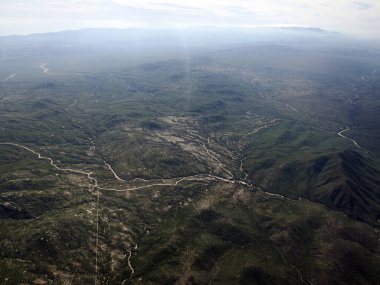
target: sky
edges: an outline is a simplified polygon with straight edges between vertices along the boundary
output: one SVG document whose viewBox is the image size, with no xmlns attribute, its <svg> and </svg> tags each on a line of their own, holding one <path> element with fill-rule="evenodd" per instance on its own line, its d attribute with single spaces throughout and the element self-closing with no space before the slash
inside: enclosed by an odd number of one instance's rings
<svg viewBox="0 0 380 285">
<path fill-rule="evenodd" d="M 316 27 L 348 34 L 380 39 L 380 0 L 361 0 L 357 1 L 345 0 L 0 0 L 0 35 L 37 33 L 42 32 L 49 32 L 72 29 L 107 27 L 123 28 L 130 27 L 159 28 L 176 28 L 196 26 L 244 27 L 279 26 L 299 26 Z"/>
</svg>

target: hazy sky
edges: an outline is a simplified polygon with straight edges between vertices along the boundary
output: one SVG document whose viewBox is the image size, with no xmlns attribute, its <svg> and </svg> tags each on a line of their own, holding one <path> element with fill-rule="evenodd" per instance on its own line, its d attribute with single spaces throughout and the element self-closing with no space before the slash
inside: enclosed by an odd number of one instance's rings
<svg viewBox="0 0 380 285">
<path fill-rule="evenodd" d="M 116 27 L 120 28 L 133 26 L 154 27 L 179 27 L 196 25 L 201 26 L 215 25 L 222 26 L 273 26 L 284 25 L 311 26 L 353 34 L 357 34 L 380 38 L 380 0 L 361 0 L 357 1 L 345 0 L 0 0 L 0 35 L 56 31 L 68 29 L 76 29 L 88 27 Z"/>
</svg>

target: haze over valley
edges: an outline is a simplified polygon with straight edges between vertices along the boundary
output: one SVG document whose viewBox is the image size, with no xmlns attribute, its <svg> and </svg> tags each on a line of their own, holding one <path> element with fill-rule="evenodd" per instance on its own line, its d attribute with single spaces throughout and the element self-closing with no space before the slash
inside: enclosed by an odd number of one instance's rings
<svg viewBox="0 0 380 285">
<path fill-rule="evenodd" d="M 25 35 L 12 35 L 11 19 L 6 18 L 10 32 L 0 38 L 0 284 L 355 284 L 380 284 L 380 86 L 380 48 L 372 24 L 363 24 L 373 38 L 358 31 L 354 34 L 306 25 L 263 25 L 257 26 L 217 24 L 219 8 L 213 1 L 176 7 L 151 2 L 145 8 L 131 0 L 126 9 L 146 9 L 149 17 L 160 18 L 162 9 L 187 11 L 182 20 L 201 19 L 208 10 L 216 11 L 213 20 L 215 25 L 189 25 L 169 28 L 158 20 L 157 26 L 85 28 L 55 32 L 46 31 Z M 23 9 L 7 1 L 5 8 L 22 18 Z M 370 16 L 371 7 L 355 2 L 355 7 Z M 251 6 L 240 6 L 234 10 L 244 21 L 242 7 L 252 14 Z M 57 28 L 66 23 L 63 19 L 51 22 Z M 41 28 L 37 25 L 24 30 Z"/>
</svg>

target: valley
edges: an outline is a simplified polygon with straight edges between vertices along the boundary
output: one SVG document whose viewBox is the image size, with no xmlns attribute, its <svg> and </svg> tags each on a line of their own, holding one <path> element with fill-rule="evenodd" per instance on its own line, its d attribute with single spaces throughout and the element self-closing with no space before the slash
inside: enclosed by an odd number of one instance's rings
<svg viewBox="0 0 380 285">
<path fill-rule="evenodd" d="M 377 55 L 359 58 L 333 49 L 316 54 L 314 49 L 281 44 L 255 44 L 238 47 L 225 46 L 212 52 L 198 50 L 189 58 L 154 58 L 112 69 L 125 55 L 113 58 L 100 48 L 97 60 L 107 66 L 90 72 L 93 65 L 80 57 L 78 51 L 63 53 L 67 64 L 58 56 L 45 56 L 45 51 L 22 49 L 3 48 L 4 59 L 0 68 L 4 79 L 0 86 L 0 284 L 330 284 L 376 284 L 380 278 L 377 268 L 380 263 L 380 167 L 378 139 L 379 74 L 372 72 L 379 63 Z M 62 52 L 52 47 L 51 54 Z M 21 57 L 25 66 L 19 68 Z"/>
</svg>

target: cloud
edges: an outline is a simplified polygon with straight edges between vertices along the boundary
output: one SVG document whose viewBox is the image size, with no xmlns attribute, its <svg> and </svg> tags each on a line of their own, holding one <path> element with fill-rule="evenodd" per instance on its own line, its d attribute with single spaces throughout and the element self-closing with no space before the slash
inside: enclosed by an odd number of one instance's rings
<svg viewBox="0 0 380 285">
<path fill-rule="evenodd" d="M 170 8 L 182 10 L 187 10 L 191 12 L 192 11 L 198 12 L 202 12 L 206 11 L 202 9 L 201 8 L 188 6 L 178 5 L 171 3 L 159 3 L 158 5 L 163 7 L 166 8 Z"/>
<path fill-rule="evenodd" d="M 356 8 L 360 10 L 365 10 L 373 8 L 374 6 L 371 4 L 363 2 L 355 2 L 353 3 Z"/>
<path fill-rule="evenodd" d="M 353 2 L 348 0 L 315 0 L 311 1 L 299 0 L 179 0 L 16 0 L 1 0 L 0 17 L 0 34 L 8 34 L 21 31 L 22 33 L 39 32 L 71 28 L 98 27 L 115 25 L 115 27 L 142 26 L 163 27 L 204 25 L 227 26 L 277 26 L 282 25 L 311 26 L 357 34 L 380 35 L 380 0 L 365 0 Z"/>
</svg>

